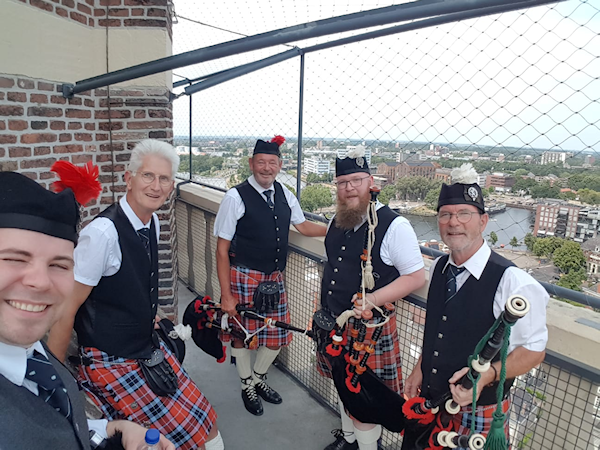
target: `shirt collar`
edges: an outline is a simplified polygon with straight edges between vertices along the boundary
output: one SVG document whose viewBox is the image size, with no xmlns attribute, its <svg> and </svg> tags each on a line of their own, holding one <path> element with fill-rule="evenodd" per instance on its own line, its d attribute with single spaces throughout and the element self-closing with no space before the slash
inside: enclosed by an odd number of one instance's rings
<svg viewBox="0 0 600 450">
<path fill-rule="evenodd" d="M 488 261 L 491 254 L 491 251 L 485 240 L 481 246 L 474 255 L 461 265 L 456 265 L 451 254 L 442 270 L 444 274 L 449 264 L 454 265 L 458 267 L 462 267 L 466 268 L 469 273 L 479 280 Z"/>
<path fill-rule="evenodd" d="M 22 386 L 25 378 L 27 363 L 27 359 L 35 350 L 47 357 L 47 354 L 40 341 L 38 341 L 28 348 L 19 347 L 0 342 L 0 375 L 2 375 L 15 385 Z"/>
<path fill-rule="evenodd" d="M 275 190 L 273 185 L 266 189 L 259 185 L 257 181 L 255 180 L 254 175 L 251 175 L 248 179 L 248 183 L 258 192 L 261 194 L 265 191 L 268 190 L 273 191 Z"/>
<path fill-rule="evenodd" d="M 143 223 L 135 213 L 131 207 L 128 203 L 126 199 L 126 195 L 120 199 L 119 203 L 124 212 L 132 225 L 136 231 L 137 231 L 143 228 L 150 228 L 152 220 L 152 215 L 150 221 L 146 224 Z"/>
</svg>

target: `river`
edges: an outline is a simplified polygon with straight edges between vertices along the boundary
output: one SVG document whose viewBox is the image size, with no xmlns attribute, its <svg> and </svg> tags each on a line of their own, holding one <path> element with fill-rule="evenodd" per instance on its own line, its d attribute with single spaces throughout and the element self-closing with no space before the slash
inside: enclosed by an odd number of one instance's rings
<svg viewBox="0 0 600 450">
<path fill-rule="evenodd" d="M 483 236 L 487 238 L 493 230 L 498 236 L 497 246 L 503 244 L 510 249 L 509 243 L 512 237 L 516 237 L 521 244 L 525 235 L 532 230 L 530 223 L 532 224 L 535 214 L 529 210 L 513 208 L 507 208 L 505 211 L 491 215 L 487 226 Z M 418 240 L 429 240 L 433 239 L 440 240 L 436 217 L 424 217 L 407 214 L 403 214 L 411 223 L 416 232 Z M 525 249 L 524 244 L 515 249 Z"/>
</svg>

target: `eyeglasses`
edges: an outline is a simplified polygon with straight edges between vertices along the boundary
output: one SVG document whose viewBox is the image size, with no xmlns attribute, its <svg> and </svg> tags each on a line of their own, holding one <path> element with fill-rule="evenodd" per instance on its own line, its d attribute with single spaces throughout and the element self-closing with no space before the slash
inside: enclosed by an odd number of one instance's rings
<svg viewBox="0 0 600 450">
<path fill-rule="evenodd" d="M 446 224 L 450 221 L 452 216 L 456 216 L 457 219 L 460 223 L 465 224 L 469 222 L 474 214 L 482 214 L 476 210 L 475 212 L 469 211 L 460 211 L 456 213 L 443 212 L 438 214 L 437 219 L 440 224 Z"/>
<path fill-rule="evenodd" d="M 138 174 L 142 177 L 141 178 L 146 184 L 150 184 L 154 182 L 157 176 L 154 173 L 150 172 L 142 172 Z M 172 182 L 172 178 L 167 176 L 162 175 L 158 177 L 159 183 L 162 187 L 168 187 Z M 137 175 L 137 172 L 136 174 L 133 175 Z"/>
<path fill-rule="evenodd" d="M 338 189 L 343 189 L 347 188 L 348 184 L 352 187 L 355 188 L 360 186 L 365 179 L 370 178 L 370 176 L 366 176 L 366 177 L 359 178 L 355 178 L 347 181 L 336 181 L 335 184 L 336 184 Z"/>
</svg>

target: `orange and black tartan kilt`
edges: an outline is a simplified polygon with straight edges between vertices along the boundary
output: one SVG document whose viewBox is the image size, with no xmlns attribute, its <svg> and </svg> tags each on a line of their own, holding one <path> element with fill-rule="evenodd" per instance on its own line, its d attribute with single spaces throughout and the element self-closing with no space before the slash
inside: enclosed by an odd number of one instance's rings
<svg viewBox="0 0 600 450">
<path fill-rule="evenodd" d="M 92 360 L 90 365 L 81 364 L 78 375 L 78 381 L 88 396 L 102 411 L 108 420 L 129 420 L 143 426 L 156 428 L 164 435 L 180 450 L 195 449 L 204 445 L 210 431 L 216 422 L 217 415 L 211 405 L 181 366 L 179 362 L 161 341 L 161 348 L 178 377 L 179 386 L 175 394 L 167 396 L 157 396 L 148 386 L 137 361 L 118 357 L 111 356 L 97 349 L 88 347 L 80 349 L 81 354 Z"/>
<path fill-rule="evenodd" d="M 395 315 L 391 315 L 390 319 L 383 327 L 382 334 L 375 347 L 375 353 L 371 355 L 367 361 L 368 367 L 391 389 L 399 394 L 403 394 L 403 386 L 401 362 L 396 324 Z M 328 360 L 329 356 L 317 352 L 317 369 L 321 375 L 332 379 L 331 370 L 331 366 Z M 350 318 L 346 327 L 345 335 L 348 329 L 354 327 L 355 318 Z M 375 328 L 369 328 L 366 335 L 365 342 L 368 342 Z M 346 344 L 346 351 L 350 347 Z"/>
<path fill-rule="evenodd" d="M 264 316 L 281 322 L 290 323 L 290 316 L 288 308 L 287 296 L 282 273 L 277 271 L 267 275 L 259 271 L 237 266 L 231 266 L 230 270 L 231 290 L 233 295 L 238 301 L 240 305 L 250 305 L 253 300 L 253 296 L 256 289 L 261 282 L 268 281 L 277 281 L 279 285 L 280 299 L 277 309 L 271 313 L 264 314 Z M 292 333 L 284 329 L 273 327 L 268 327 L 258 333 L 258 346 L 277 347 L 286 346 L 290 344 L 292 340 Z M 263 321 L 236 316 L 236 318 L 249 333 L 252 334 L 265 325 Z M 227 342 L 231 341 L 231 335 L 228 333 L 220 333 L 221 342 Z M 231 327 L 243 333 L 241 329 L 233 319 L 230 317 L 228 322 Z"/>
</svg>

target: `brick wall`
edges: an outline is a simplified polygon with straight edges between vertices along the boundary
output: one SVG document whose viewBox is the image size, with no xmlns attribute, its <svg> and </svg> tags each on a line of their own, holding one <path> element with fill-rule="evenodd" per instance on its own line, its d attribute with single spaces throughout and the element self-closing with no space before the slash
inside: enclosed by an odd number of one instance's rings
<svg viewBox="0 0 600 450">
<path fill-rule="evenodd" d="M 126 193 L 124 174 L 133 147 L 140 139 L 153 138 L 172 141 L 172 113 L 167 88 L 102 89 L 80 94 L 71 99 L 65 99 L 60 92 L 59 84 L 47 81 L 15 76 L 0 75 L 0 171 L 18 171 L 47 186 L 57 178 L 49 169 L 56 160 L 68 160 L 75 164 L 83 164 L 90 160 L 99 167 L 103 191 L 100 198 L 86 206 L 82 215 L 84 224 L 88 223 L 95 215 Z M 173 231 L 172 214 L 173 203 L 169 202 L 159 211 L 161 238 L 159 243 L 160 265 L 160 300 L 164 311 L 172 317 L 174 310 L 173 300 L 176 282 L 172 253 L 175 237 Z"/>
<path fill-rule="evenodd" d="M 166 0 L 87 0 L 83 1 L 73 0 L 18 0 L 33 7 L 91 27 L 151 27 L 166 28 L 171 37 L 172 27 L 170 9 Z"/>
</svg>

